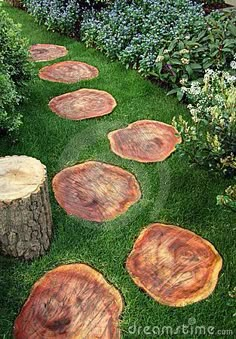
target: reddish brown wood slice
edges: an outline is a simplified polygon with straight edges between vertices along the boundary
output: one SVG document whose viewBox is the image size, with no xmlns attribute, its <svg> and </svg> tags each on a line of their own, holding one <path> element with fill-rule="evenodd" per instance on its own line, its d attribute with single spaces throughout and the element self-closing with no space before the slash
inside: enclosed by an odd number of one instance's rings
<svg viewBox="0 0 236 339">
<path fill-rule="evenodd" d="M 58 96 L 52 99 L 49 104 L 50 109 L 57 114 L 62 117 L 67 118 L 73 120 L 80 120 L 102 116 L 111 113 L 116 106 L 116 102 L 114 98 L 108 93 L 104 91 L 92 89 L 81 89 L 76 91 Z"/>
<path fill-rule="evenodd" d="M 29 50 L 32 60 L 38 62 L 48 61 L 56 59 L 64 56 L 68 54 L 68 50 L 63 46 L 56 45 L 50 44 L 34 44 L 36 45 L 32 45 Z"/>
<path fill-rule="evenodd" d="M 128 127 L 114 131 L 108 134 L 112 151 L 120 157 L 146 163 L 151 162 L 156 162 L 165 160 L 175 149 L 176 144 L 181 142 L 181 138 L 177 136 L 177 130 L 172 126 L 158 121 L 148 120 L 140 120 L 129 125 Z"/>
<path fill-rule="evenodd" d="M 120 338 L 119 319 L 123 306 L 122 299 L 118 291 L 111 285 L 106 282 L 102 275 L 87 265 L 81 264 L 70 264 L 61 266 L 47 273 L 34 285 L 29 297 L 16 320 L 14 326 L 14 337 L 17 339 L 33 339 L 46 338 L 61 339 L 92 338 L 115 339 Z"/>
<path fill-rule="evenodd" d="M 56 63 L 55 64 L 48 66 L 42 68 L 39 73 L 39 77 L 44 80 L 55 82 L 70 83 L 75 83 L 81 80 L 86 80 L 94 78 L 98 76 L 98 69 L 93 66 L 87 64 L 82 62 L 74 61 L 66 61 L 62 62 Z"/>
<path fill-rule="evenodd" d="M 69 215 L 73 215 L 88 220 L 100 222 L 113 219 L 117 216 L 127 211 L 129 207 L 139 200 L 141 196 L 140 188 L 134 176 L 130 173 L 116 166 L 94 161 L 89 161 L 63 170 L 56 175 L 53 180 L 53 188 L 55 197 L 59 204 Z"/>
<path fill-rule="evenodd" d="M 199 301 L 208 297 L 213 291 L 217 283 L 219 272 L 222 266 L 222 259 L 212 244 L 194 233 L 185 229 L 175 226 L 156 223 L 150 225 L 142 231 L 135 244 L 133 249 L 126 262 L 126 267 L 135 283 L 146 291 L 149 295 L 162 304 L 171 306 L 180 307 Z"/>
</svg>

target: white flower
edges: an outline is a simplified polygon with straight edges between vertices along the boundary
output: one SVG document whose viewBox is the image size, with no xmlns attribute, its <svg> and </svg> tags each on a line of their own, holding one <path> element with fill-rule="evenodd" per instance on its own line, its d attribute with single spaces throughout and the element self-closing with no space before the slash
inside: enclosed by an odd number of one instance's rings
<svg viewBox="0 0 236 339">
<path fill-rule="evenodd" d="M 190 39 L 190 35 L 186 35 L 185 38 L 187 40 L 189 40 Z"/>
<path fill-rule="evenodd" d="M 187 87 L 183 86 L 182 88 L 181 86 L 181 89 L 184 93 L 188 91 Z"/>
<path fill-rule="evenodd" d="M 189 52 L 189 50 L 187 49 L 183 49 L 179 51 L 179 54 L 188 54 Z"/>
<path fill-rule="evenodd" d="M 231 61 L 230 63 L 230 67 L 233 69 L 236 69 L 236 61 Z"/>
<path fill-rule="evenodd" d="M 164 60 L 164 56 L 161 55 L 157 56 L 156 61 L 156 62 L 160 62 Z"/>
<path fill-rule="evenodd" d="M 179 82 L 181 85 L 185 85 L 187 83 L 187 79 L 183 78 L 182 79 L 181 78 Z"/>
<path fill-rule="evenodd" d="M 168 48 L 167 50 L 166 48 L 163 52 L 163 54 L 168 54 L 169 52 Z"/>
<path fill-rule="evenodd" d="M 182 65 L 183 64 L 189 64 L 189 59 L 185 58 L 181 58 Z"/>
</svg>

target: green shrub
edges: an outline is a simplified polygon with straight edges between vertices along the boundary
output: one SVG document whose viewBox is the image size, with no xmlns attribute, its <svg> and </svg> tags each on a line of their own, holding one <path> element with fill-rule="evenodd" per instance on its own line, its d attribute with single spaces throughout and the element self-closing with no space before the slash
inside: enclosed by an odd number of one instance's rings
<svg viewBox="0 0 236 339">
<path fill-rule="evenodd" d="M 16 25 L 9 17 L 6 12 L 0 8 L 0 96 L 0 128 L 12 132 L 17 130 L 21 123 L 21 115 L 15 109 L 24 98 L 27 81 L 31 79 L 32 73 L 32 68 L 30 63 L 28 60 L 29 57 L 28 52 L 28 45 L 27 40 L 22 37 L 21 31 L 19 25 Z"/>
<path fill-rule="evenodd" d="M 235 175 L 236 169 L 236 77 L 226 72 L 207 70 L 204 77 L 202 86 L 197 82 L 193 82 L 191 88 L 182 87 L 191 103 L 188 107 L 191 114 L 191 118 L 190 122 L 185 121 L 181 116 L 173 119 L 173 124 L 182 136 L 183 142 L 177 146 L 180 155 L 187 158 L 192 162 L 205 166 L 212 170 L 220 170 L 227 175 Z"/>
<path fill-rule="evenodd" d="M 223 195 L 218 195 L 217 198 L 217 205 L 221 205 L 231 209 L 235 211 L 236 211 L 236 185 L 232 186 L 230 186 L 225 190 L 225 194 Z"/>
</svg>

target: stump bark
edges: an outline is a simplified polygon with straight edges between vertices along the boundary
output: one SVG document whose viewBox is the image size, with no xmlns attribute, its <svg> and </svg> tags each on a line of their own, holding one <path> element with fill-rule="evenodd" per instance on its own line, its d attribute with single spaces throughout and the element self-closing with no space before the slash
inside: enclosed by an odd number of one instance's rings
<svg viewBox="0 0 236 339">
<path fill-rule="evenodd" d="M 43 255 L 49 247 L 52 230 L 52 219 L 48 191 L 46 168 L 39 160 L 25 156 L 7 156 L 0 159 L 0 249 L 3 254 L 27 260 L 33 259 Z"/>
</svg>

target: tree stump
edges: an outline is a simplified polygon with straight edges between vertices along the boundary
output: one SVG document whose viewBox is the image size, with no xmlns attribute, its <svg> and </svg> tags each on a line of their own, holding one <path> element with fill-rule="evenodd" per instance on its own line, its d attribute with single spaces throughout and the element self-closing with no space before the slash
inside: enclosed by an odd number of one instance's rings
<svg viewBox="0 0 236 339">
<path fill-rule="evenodd" d="M 49 247 L 52 230 L 52 219 L 48 191 L 46 169 L 44 165 L 38 160 L 27 156 L 7 156 L 0 159 L 0 249 L 3 254 L 28 260 L 38 257 L 44 254 Z"/>
</svg>

